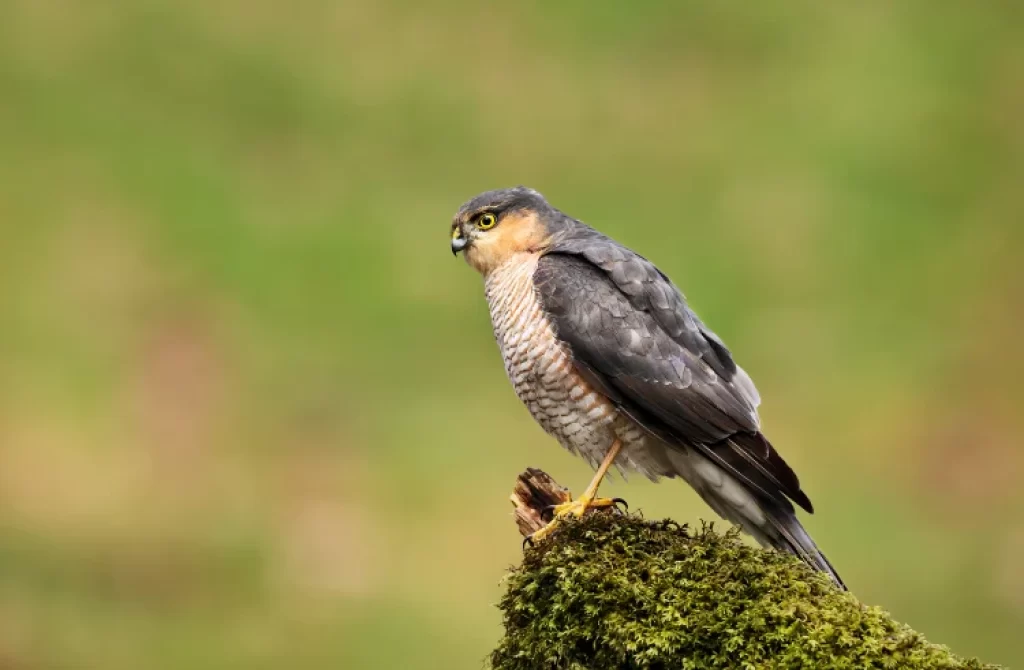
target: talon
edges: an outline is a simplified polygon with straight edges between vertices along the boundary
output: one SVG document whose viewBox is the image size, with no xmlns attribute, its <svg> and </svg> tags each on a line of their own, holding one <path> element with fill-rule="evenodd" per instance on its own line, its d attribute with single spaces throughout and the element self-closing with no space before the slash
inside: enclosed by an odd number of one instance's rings
<svg viewBox="0 0 1024 670">
<path fill-rule="evenodd" d="M 568 518 L 582 519 L 588 511 L 612 508 L 623 514 L 628 512 L 628 504 L 623 498 L 596 498 L 591 494 L 585 494 L 583 497 L 558 504 L 546 506 L 540 510 L 541 520 L 546 521 L 546 525 L 525 538 L 523 542 L 524 551 L 527 545 L 534 546 L 554 532 L 562 521 Z M 625 510 L 619 509 L 618 505 L 622 506 Z"/>
<path fill-rule="evenodd" d="M 553 513 L 554 518 L 541 528 L 536 531 L 525 538 L 523 544 L 524 551 L 527 546 L 536 547 L 538 542 L 542 541 L 556 531 L 560 524 L 562 515 L 557 509 L 555 505 L 556 509 Z"/>
<path fill-rule="evenodd" d="M 556 520 L 549 523 L 540 529 L 531 534 L 524 539 L 522 547 L 524 552 L 529 547 L 536 548 L 539 542 L 547 538 L 555 529 L 558 520 Z"/>
</svg>

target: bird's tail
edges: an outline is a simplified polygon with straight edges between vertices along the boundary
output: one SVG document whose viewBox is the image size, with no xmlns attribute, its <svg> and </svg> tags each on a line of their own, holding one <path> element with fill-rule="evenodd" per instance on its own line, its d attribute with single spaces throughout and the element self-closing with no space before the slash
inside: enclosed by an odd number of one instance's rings
<svg viewBox="0 0 1024 670">
<path fill-rule="evenodd" d="M 794 555 L 813 568 L 829 576 L 837 586 L 845 590 L 845 584 L 798 520 L 793 505 L 784 497 L 772 500 L 763 495 L 758 495 L 723 469 L 695 451 L 686 451 L 667 448 L 664 452 L 666 471 L 672 476 L 681 476 L 691 485 L 712 509 L 724 518 L 739 526 L 761 544 Z"/>
<path fill-rule="evenodd" d="M 780 506 L 762 503 L 761 509 L 766 519 L 766 523 L 751 533 L 760 543 L 772 546 L 777 549 L 796 556 L 813 568 L 828 575 L 838 587 L 846 591 L 846 586 L 834 568 L 803 527 L 792 509 L 786 509 Z M 754 529 L 747 528 L 748 532 Z"/>
</svg>

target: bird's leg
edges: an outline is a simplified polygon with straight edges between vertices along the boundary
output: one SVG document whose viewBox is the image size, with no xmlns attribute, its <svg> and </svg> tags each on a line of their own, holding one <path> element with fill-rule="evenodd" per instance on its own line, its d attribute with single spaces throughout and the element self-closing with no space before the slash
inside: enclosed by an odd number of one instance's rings
<svg viewBox="0 0 1024 670">
<path fill-rule="evenodd" d="M 608 507 L 616 504 L 615 500 L 606 498 L 602 499 L 596 497 L 599 486 L 621 449 L 623 443 L 619 440 L 615 440 L 599 467 L 587 488 L 579 498 L 559 506 L 555 511 L 556 517 L 572 514 L 578 518 L 583 516 L 588 508 Z M 565 508 L 564 511 L 558 508 Z"/>
<path fill-rule="evenodd" d="M 616 439 L 606 454 L 589 485 L 579 498 L 553 507 L 553 518 L 551 522 L 528 537 L 527 542 L 534 543 L 544 538 L 554 531 L 561 519 L 571 515 L 581 519 L 588 509 L 614 507 L 623 500 L 619 499 L 597 498 L 596 495 L 600 484 L 622 448 L 622 442 Z"/>
</svg>

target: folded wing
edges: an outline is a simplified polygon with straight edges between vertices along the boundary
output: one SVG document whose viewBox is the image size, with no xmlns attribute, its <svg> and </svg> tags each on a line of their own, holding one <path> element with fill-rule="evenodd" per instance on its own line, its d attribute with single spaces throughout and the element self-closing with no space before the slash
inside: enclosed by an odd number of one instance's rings
<svg viewBox="0 0 1024 670">
<path fill-rule="evenodd" d="M 679 290 L 648 261 L 596 232 L 589 236 L 562 241 L 540 260 L 535 277 L 539 297 L 560 338 L 569 345 L 578 371 L 636 421 L 671 446 L 698 449 L 761 496 L 791 510 L 789 499 L 811 512 L 811 502 L 801 490 L 797 476 L 759 431 L 758 393 L 746 373 L 736 365 L 726 347 L 689 308 Z"/>
</svg>

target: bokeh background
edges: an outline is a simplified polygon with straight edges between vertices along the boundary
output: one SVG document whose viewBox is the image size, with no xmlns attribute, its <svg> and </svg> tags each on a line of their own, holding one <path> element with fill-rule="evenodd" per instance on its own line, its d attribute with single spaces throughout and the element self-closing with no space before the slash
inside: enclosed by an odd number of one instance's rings
<svg viewBox="0 0 1024 670">
<path fill-rule="evenodd" d="M 522 183 L 650 257 L 672 276 L 759 383 L 767 432 L 800 474 L 819 511 L 805 523 L 857 594 L 961 653 L 1024 665 L 1024 457 L 1021 425 L 1024 369 L 1024 12 L 1018 2 L 796 2 L 643 4 L 588 0 L 536 3 L 202 0 L 96 2 L 5 0 L 0 9 L 0 668 L 479 668 L 500 634 L 500 577 L 521 554 L 506 495 L 524 466 L 541 466 L 578 491 L 591 473 L 539 430 L 511 393 L 492 341 L 479 278 L 448 251 L 448 224 L 458 204 L 481 190 Z M 692 521 L 713 516 L 683 484 L 636 481 L 607 487 L 650 516 Z"/>
</svg>

